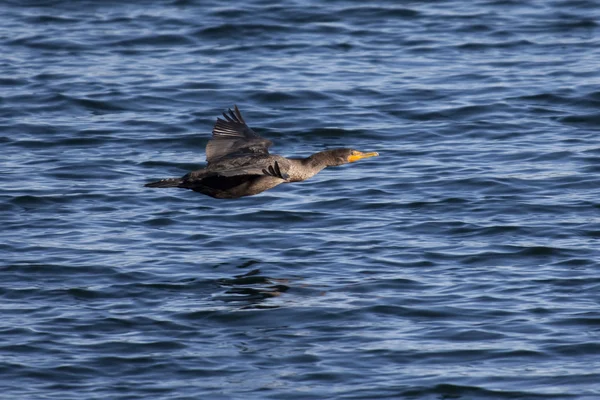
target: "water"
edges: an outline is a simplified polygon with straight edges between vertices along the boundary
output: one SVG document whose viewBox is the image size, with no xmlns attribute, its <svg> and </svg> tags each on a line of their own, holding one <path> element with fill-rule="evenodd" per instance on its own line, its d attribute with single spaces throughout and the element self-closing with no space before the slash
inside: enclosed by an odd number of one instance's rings
<svg viewBox="0 0 600 400">
<path fill-rule="evenodd" d="M 140 3 L 42 0 L 4 3 L 0 7 L 0 225 L 3 229 L 0 244 L 0 397 L 8 399 L 509 399 L 595 399 L 600 397 L 600 201 L 600 82 L 599 9 L 594 1 L 520 1 L 498 0 L 423 2 L 294 1 L 279 5 L 257 0 L 246 2 L 173 1 Z M 143 188 L 144 182 L 182 174 L 203 164 L 205 145 L 217 115 L 237 103 L 251 127 L 276 143 L 272 152 L 295 157 L 338 146 L 379 152 L 381 156 L 323 172 L 307 182 L 280 186 L 261 195 L 232 201 L 216 200 L 190 191 Z"/>
</svg>

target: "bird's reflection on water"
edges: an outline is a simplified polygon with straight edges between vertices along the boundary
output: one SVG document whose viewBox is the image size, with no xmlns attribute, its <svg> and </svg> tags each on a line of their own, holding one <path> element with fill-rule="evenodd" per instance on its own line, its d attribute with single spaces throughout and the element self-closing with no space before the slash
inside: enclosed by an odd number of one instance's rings
<svg viewBox="0 0 600 400">
<path fill-rule="evenodd" d="M 224 293 L 214 296 L 214 299 L 228 303 L 237 304 L 243 309 L 274 308 L 279 308 L 278 304 L 266 304 L 264 300 L 279 296 L 289 289 L 289 279 L 281 279 L 273 278 L 262 275 L 260 269 L 254 269 L 242 275 L 236 275 L 232 278 L 225 278 L 217 280 L 218 285 L 225 289 Z"/>
</svg>

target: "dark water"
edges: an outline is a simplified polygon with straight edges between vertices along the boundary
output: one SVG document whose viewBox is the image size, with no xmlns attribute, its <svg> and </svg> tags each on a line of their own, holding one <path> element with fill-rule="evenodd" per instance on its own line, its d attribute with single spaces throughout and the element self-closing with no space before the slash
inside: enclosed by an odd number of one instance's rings
<svg viewBox="0 0 600 400">
<path fill-rule="evenodd" d="M 157 2 L 25 1 L 0 5 L 0 227 L 0 398 L 11 399 L 600 399 L 600 27 L 600 8 L 595 1 L 521 1 L 499 0 L 424 2 L 297 1 L 288 3 L 183 1 Z M 181 175 L 203 164 L 205 145 L 217 115 L 237 103 L 251 126 L 274 142 L 276 154 L 304 156 L 328 147 L 346 146 L 382 153 L 378 158 L 325 171 L 307 182 L 280 186 L 258 196 L 231 201 L 217 200 L 184 190 L 151 190 L 142 185 L 156 178 Z"/>
</svg>

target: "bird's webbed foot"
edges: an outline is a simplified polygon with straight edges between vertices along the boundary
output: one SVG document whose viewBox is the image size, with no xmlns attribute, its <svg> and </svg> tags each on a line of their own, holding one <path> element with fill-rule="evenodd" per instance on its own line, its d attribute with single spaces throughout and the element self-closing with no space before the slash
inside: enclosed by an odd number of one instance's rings
<svg viewBox="0 0 600 400">
<path fill-rule="evenodd" d="M 262 172 L 266 175 L 278 178 L 285 180 L 289 180 L 289 175 L 285 173 L 282 173 L 279 167 L 279 165 L 277 161 L 275 161 L 273 165 L 271 165 L 267 168 L 262 170 Z"/>
</svg>

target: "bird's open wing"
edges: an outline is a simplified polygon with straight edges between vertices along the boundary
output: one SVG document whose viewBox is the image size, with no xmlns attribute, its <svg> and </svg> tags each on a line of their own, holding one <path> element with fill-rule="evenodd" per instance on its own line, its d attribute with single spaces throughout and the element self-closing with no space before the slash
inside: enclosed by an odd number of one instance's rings
<svg viewBox="0 0 600 400">
<path fill-rule="evenodd" d="M 225 178 L 240 177 L 245 177 L 248 179 L 265 176 L 276 177 L 285 180 L 289 178 L 288 172 L 289 168 L 289 164 L 285 162 L 278 162 L 275 160 L 265 159 L 258 161 L 253 165 L 249 165 L 245 166 L 214 171 L 203 169 L 191 172 L 186 175 L 181 179 L 186 182 L 197 182 L 202 181 L 208 178 L 216 178 L 220 179 Z"/>
<path fill-rule="evenodd" d="M 218 118 L 212 132 L 213 137 L 208 143 L 206 147 L 206 161 L 210 163 L 226 156 L 254 154 L 268 154 L 268 149 L 272 144 L 272 142 L 263 138 L 254 132 L 251 128 L 247 126 L 237 106 L 234 106 L 234 112 L 230 109 L 223 113 L 224 119 Z"/>
<path fill-rule="evenodd" d="M 267 164 L 267 168 L 262 168 L 263 165 L 252 167 L 239 168 L 221 171 L 214 171 L 200 170 L 192 172 L 183 177 L 177 185 L 179 187 L 187 188 L 195 190 L 199 188 L 206 190 L 228 191 L 247 183 L 255 182 L 260 179 L 274 177 L 286 181 L 290 176 L 280 170 L 279 164 L 276 160 L 273 165 Z M 266 188 L 261 191 L 276 185 L 271 182 Z"/>
</svg>

